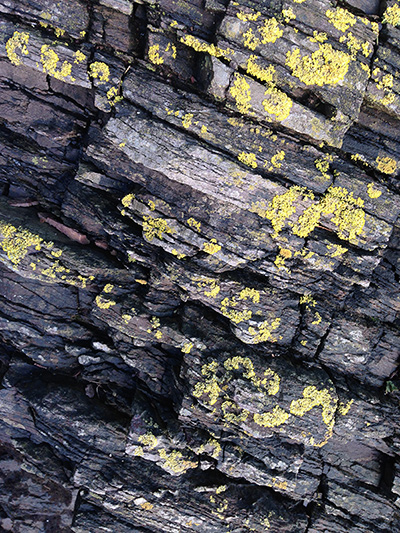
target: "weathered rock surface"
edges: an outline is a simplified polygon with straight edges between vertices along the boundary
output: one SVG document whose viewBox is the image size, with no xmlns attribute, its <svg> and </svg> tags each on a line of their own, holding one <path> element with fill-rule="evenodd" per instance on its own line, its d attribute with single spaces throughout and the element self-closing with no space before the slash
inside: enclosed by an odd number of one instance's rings
<svg viewBox="0 0 400 533">
<path fill-rule="evenodd" d="M 396 2 L 301 0 L 275 2 L 214 0 L 66 0 L 62 2 L 0 0 L 0 445 L 0 529 L 17 533 L 171 532 L 386 533 L 400 530 L 400 464 L 399 365 L 400 259 L 399 132 L 400 106 L 400 7 Z"/>
</svg>

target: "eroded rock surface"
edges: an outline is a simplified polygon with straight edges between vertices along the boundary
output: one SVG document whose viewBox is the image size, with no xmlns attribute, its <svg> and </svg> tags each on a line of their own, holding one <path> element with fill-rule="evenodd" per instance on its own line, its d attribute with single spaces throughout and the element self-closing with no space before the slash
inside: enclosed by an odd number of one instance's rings
<svg viewBox="0 0 400 533">
<path fill-rule="evenodd" d="M 400 202 L 399 190 L 400 8 L 397 2 L 302 0 L 266 2 L 255 0 L 110 0 L 26 1 L 0 0 L 0 354 L 2 385 L 0 392 L 0 528 L 17 533 L 174 532 L 387 533 L 400 530 L 399 350 Z"/>
</svg>

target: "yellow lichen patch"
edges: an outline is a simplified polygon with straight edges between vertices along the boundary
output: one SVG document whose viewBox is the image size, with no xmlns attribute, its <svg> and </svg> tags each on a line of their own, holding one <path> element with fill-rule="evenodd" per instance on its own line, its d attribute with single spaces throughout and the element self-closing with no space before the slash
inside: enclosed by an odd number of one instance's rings
<svg viewBox="0 0 400 533">
<path fill-rule="evenodd" d="M 256 21 L 261 15 L 261 13 L 259 12 L 248 13 L 238 12 L 236 15 L 239 19 L 245 22 L 252 21 Z"/>
<path fill-rule="evenodd" d="M 148 282 L 145 280 L 139 279 L 135 279 L 135 283 L 136 282 L 142 285 L 147 285 Z"/>
<path fill-rule="evenodd" d="M 192 113 L 188 113 L 184 115 L 182 121 L 182 126 L 186 129 L 187 129 L 191 126 L 193 117 L 194 116 Z"/>
<path fill-rule="evenodd" d="M 209 290 L 205 290 L 204 293 L 205 296 L 209 297 L 214 298 L 219 294 L 220 290 L 220 286 L 218 285 L 217 284 L 215 280 L 212 280 L 208 281 L 208 280 L 203 283 L 205 284 L 210 284 L 210 286 Z"/>
<path fill-rule="evenodd" d="M 377 167 L 380 172 L 387 174 L 393 174 L 396 172 L 397 168 L 397 164 L 395 160 L 387 156 L 378 156 L 376 159 Z"/>
<path fill-rule="evenodd" d="M 47 73 L 57 79 L 62 80 L 67 77 L 71 75 L 72 66 L 68 61 L 64 61 L 60 70 L 56 70 L 59 61 L 59 57 L 57 53 L 47 45 L 43 45 L 41 48 L 41 60 L 43 72 Z"/>
<path fill-rule="evenodd" d="M 290 8 L 284 9 L 282 11 L 282 15 L 286 23 L 288 23 L 292 20 L 296 19 L 296 16 L 292 9 L 292 8 L 288 7 Z"/>
<path fill-rule="evenodd" d="M 334 214 L 331 220 L 337 227 L 337 233 L 340 238 L 348 240 L 353 240 L 362 233 L 365 223 L 365 213 L 363 209 L 364 203 L 362 199 L 353 197 L 353 193 L 349 193 L 346 188 L 336 187 L 330 187 L 325 195 L 318 204 L 313 204 L 305 210 L 298 220 L 298 223 L 293 226 L 293 233 L 303 238 L 307 237 L 315 228 L 319 223 L 321 215 Z"/>
<path fill-rule="evenodd" d="M 190 217 L 187 221 L 188 225 L 195 229 L 196 231 L 200 232 L 201 228 L 201 224 L 198 220 L 197 222 L 193 217 Z"/>
<path fill-rule="evenodd" d="M 288 191 L 280 195 L 275 196 L 268 206 L 263 215 L 256 211 L 251 210 L 270 220 L 276 236 L 277 236 L 284 226 L 285 222 L 291 215 L 295 213 L 296 208 L 293 204 L 299 198 L 299 190 L 292 186 Z"/>
<path fill-rule="evenodd" d="M 368 57 L 372 50 L 371 46 L 367 41 L 363 41 L 358 39 L 350 32 L 345 35 L 340 37 L 339 42 L 345 42 L 351 54 L 352 59 L 355 59 L 358 52 L 361 51 L 365 57 Z"/>
<path fill-rule="evenodd" d="M 224 363 L 225 369 L 230 371 L 235 370 L 239 370 L 240 367 L 243 367 L 243 376 L 253 382 L 257 387 L 259 384 L 259 380 L 256 379 L 256 376 L 253 363 L 249 357 L 235 356 L 236 357 L 226 359 Z"/>
<path fill-rule="evenodd" d="M 272 86 L 266 89 L 264 96 L 266 96 L 262 103 L 265 111 L 270 114 L 275 115 L 277 121 L 283 121 L 289 116 L 293 103 L 292 99 L 287 95 L 283 92 L 275 87 Z"/>
<path fill-rule="evenodd" d="M 106 63 L 97 61 L 92 63 L 91 63 L 89 67 L 89 76 L 95 79 L 99 79 L 100 82 L 108 82 L 110 77 L 110 71 L 109 67 Z"/>
<path fill-rule="evenodd" d="M 238 303 L 234 297 L 230 299 L 227 296 L 221 303 L 221 310 L 222 314 L 228 318 L 236 324 L 248 320 L 252 317 L 252 311 L 246 309 L 242 311 L 238 311 L 235 307 L 237 307 Z"/>
<path fill-rule="evenodd" d="M 259 413 L 255 413 L 253 418 L 255 423 L 260 426 L 272 428 L 273 427 L 277 427 L 285 423 L 288 419 L 290 415 L 280 407 L 276 406 L 271 412 Z"/>
<path fill-rule="evenodd" d="M 321 32 L 321 33 L 315 30 L 313 32 L 313 37 L 311 37 L 309 38 L 310 42 L 317 42 L 322 43 L 329 39 L 328 38 L 327 34 L 325 32 Z"/>
<path fill-rule="evenodd" d="M 277 168 L 281 168 L 282 164 L 283 159 L 284 161 L 285 156 L 285 152 L 282 150 L 281 150 L 271 158 L 271 163 L 273 167 Z"/>
<path fill-rule="evenodd" d="M 393 26 L 397 26 L 400 25 L 400 7 L 398 4 L 394 4 L 394 5 L 387 8 L 383 15 L 382 21 L 383 23 L 387 23 Z"/>
<path fill-rule="evenodd" d="M 101 295 L 98 295 L 95 300 L 97 306 L 101 309 L 108 309 L 113 306 L 116 305 L 116 302 L 111 300 L 107 300 L 102 298 Z"/>
<path fill-rule="evenodd" d="M 262 44 L 271 43 L 275 43 L 277 39 L 283 36 L 283 31 L 280 27 L 276 19 L 275 18 L 271 18 L 266 20 L 263 26 L 258 28 L 259 33 L 262 37 Z"/>
<path fill-rule="evenodd" d="M 159 52 L 160 48 L 158 44 L 156 44 L 149 47 L 148 54 L 149 59 L 152 63 L 156 65 L 160 65 L 164 63 L 164 59 L 160 56 Z"/>
<path fill-rule="evenodd" d="M 267 390 L 268 395 L 275 395 L 279 392 L 280 386 L 280 378 L 278 374 L 268 367 L 264 372 L 264 378 L 261 380 L 260 385 Z"/>
<path fill-rule="evenodd" d="M 337 399 L 334 398 L 327 389 L 318 390 L 315 386 L 307 386 L 303 392 L 303 398 L 297 400 L 293 400 L 290 405 L 290 414 L 301 417 L 315 407 L 322 406 L 322 417 L 323 421 L 328 428 L 328 429 L 332 429 L 334 424 L 334 419 L 337 403 Z"/>
<path fill-rule="evenodd" d="M 74 63 L 78 64 L 86 59 L 86 56 L 79 50 L 74 53 L 75 57 L 75 59 Z"/>
<path fill-rule="evenodd" d="M 321 314 L 320 316 L 319 312 L 316 312 L 315 315 L 314 321 L 312 321 L 312 324 L 315 325 L 319 325 L 321 323 L 322 319 Z"/>
<path fill-rule="evenodd" d="M 146 502 L 141 503 L 140 506 L 143 509 L 149 511 L 153 509 L 154 505 L 146 501 Z"/>
<path fill-rule="evenodd" d="M 191 461 L 185 459 L 180 451 L 174 450 L 168 454 L 165 449 L 159 449 L 159 455 L 165 462 L 161 466 L 165 469 L 171 470 L 176 473 L 180 474 L 185 472 L 190 469 L 197 468 L 197 462 Z"/>
<path fill-rule="evenodd" d="M 335 49 L 329 44 L 321 44 L 318 49 L 309 56 L 300 57 L 300 52 L 299 47 L 292 51 L 288 51 L 286 57 L 286 65 L 292 70 L 292 75 L 296 77 L 306 85 L 315 85 L 322 86 L 328 84 L 335 84 L 344 79 L 351 60 L 351 56 L 341 51 Z"/>
<path fill-rule="evenodd" d="M 179 259 L 182 259 L 186 257 L 186 255 L 182 253 L 179 253 L 174 247 L 171 251 L 171 253 Z"/>
<path fill-rule="evenodd" d="M 119 95 L 119 90 L 121 90 L 117 87 L 112 87 L 107 91 L 106 95 L 108 100 L 111 106 L 115 105 L 119 102 L 123 100 L 123 96 Z"/>
<path fill-rule="evenodd" d="M 236 73 L 235 74 L 234 82 L 229 91 L 234 99 L 239 112 L 242 113 L 246 113 L 250 110 L 251 95 L 250 86 L 244 77 Z"/>
<path fill-rule="evenodd" d="M 121 202 L 124 207 L 127 208 L 131 205 L 133 200 L 134 200 L 135 196 L 135 195 L 131 193 L 122 198 Z"/>
<path fill-rule="evenodd" d="M 181 349 L 181 352 L 186 354 L 190 353 L 190 352 L 193 347 L 194 346 L 192 342 L 188 342 L 184 344 Z"/>
<path fill-rule="evenodd" d="M 369 183 L 367 186 L 367 190 L 368 196 L 372 199 L 376 199 L 380 197 L 382 193 L 379 189 L 375 189 L 374 185 L 373 183 Z"/>
<path fill-rule="evenodd" d="M 329 177 L 328 172 L 330 164 L 333 160 L 333 158 L 330 154 L 320 158 L 314 161 L 315 167 L 322 173 L 324 177 L 328 179 Z"/>
<path fill-rule="evenodd" d="M 339 7 L 334 10 L 335 11 L 329 10 L 326 11 L 326 15 L 329 21 L 334 27 L 340 31 L 345 32 L 349 27 L 353 26 L 356 22 L 356 17 L 351 13 L 347 10 Z"/>
<path fill-rule="evenodd" d="M 165 48 L 165 52 L 170 53 L 173 59 L 176 59 L 177 55 L 177 50 L 175 45 L 171 43 L 168 43 L 167 47 Z"/>
<path fill-rule="evenodd" d="M 21 60 L 16 53 L 16 50 L 20 50 L 21 54 L 27 55 L 29 54 L 28 50 L 27 45 L 29 41 L 29 34 L 25 32 L 21 32 L 15 31 L 12 37 L 7 41 L 6 46 L 6 50 L 7 56 L 12 63 L 17 66 L 21 64 Z"/>
<path fill-rule="evenodd" d="M 219 58 L 220 57 L 226 57 L 232 53 L 232 49 L 222 49 L 218 47 L 213 44 L 208 44 L 210 43 L 203 42 L 191 35 L 186 35 L 179 40 L 183 43 L 198 52 L 208 53 L 212 56 Z"/>
<path fill-rule="evenodd" d="M 257 168 L 256 154 L 252 153 L 241 152 L 238 156 L 238 160 L 247 165 L 253 168 Z"/>
<path fill-rule="evenodd" d="M 275 73 L 275 68 L 272 64 L 266 68 L 261 68 L 256 62 L 257 56 L 251 55 L 247 63 L 247 70 L 248 74 L 255 77 L 264 82 L 271 85 L 274 81 Z"/>
<path fill-rule="evenodd" d="M 276 330 L 279 326 L 281 322 L 281 318 L 275 318 L 270 324 L 267 320 L 260 323 L 257 329 L 250 327 L 248 329 L 248 333 L 253 336 L 253 343 L 259 343 L 268 341 L 271 342 L 276 342 L 278 339 L 272 335 L 272 332 Z"/>
<path fill-rule="evenodd" d="M 340 245 L 335 244 L 331 244 L 327 246 L 327 248 L 330 252 L 330 257 L 332 257 L 332 258 L 341 256 L 348 251 L 348 248 L 346 248 Z"/>
<path fill-rule="evenodd" d="M 194 397 L 199 398 L 205 395 L 208 395 L 209 399 L 208 403 L 210 406 L 214 405 L 217 401 L 222 391 L 219 384 L 218 379 L 215 374 L 218 364 L 218 363 L 214 361 L 211 363 L 202 366 L 202 373 L 205 377 L 205 381 L 201 382 L 202 381 L 197 382 L 192 393 Z"/>
<path fill-rule="evenodd" d="M 353 399 L 345 403 L 340 402 L 337 410 L 339 415 L 343 416 L 347 415 L 351 407 L 354 402 L 354 400 Z"/>
<path fill-rule="evenodd" d="M 148 449 L 153 449 L 157 446 L 158 442 L 158 439 L 151 433 L 149 432 L 145 434 L 140 436 L 139 435 L 138 441 L 145 447 L 150 448 Z"/>
<path fill-rule="evenodd" d="M 201 128 L 201 134 L 203 135 L 207 133 L 207 127 L 204 125 L 202 125 Z"/>
<path fill-rule="evenodd" d="M 203 251 L 211 255 L 215 254 L 216 253 L 221 250 L 221 246 L 217 244 L 217 243 L 216 239 L 211 239 L 209 243 L 204 243 L 203 246 Z"/>
<path fill-rule="evenodd" d="M 212 450 L 210 456 L 217 460 L 222 451 L 222 448 L 219 442 L 215 439 L 209 439 L 206 444 L 202 444 L 199 448 L 197 454 L 209 453 L 209 450 Z"/>
<path fill-rule="evenodd" d="M 167 223 L 164 219 L 160 218 L 155 218 L 149 215 L 143 215 L 143 231 L 145 237 L 150 243 L 155 237 L 162 240 L 164 234 L 172 234 L 176 231 L 169 227 Z"/>
<path fill-rule="evenodd" d="M 229 424 L 240 424 L 245 421 L 246 421 L 250 414 L 248 410 L 238 408 L 237 404 L 233 401 L 227 400 L 221 404 L 221 409 L 223 416 L 224 421 Z"/>
<path fill-rule="evenodd" d="M 108 293 L 110 293 L 113 289 L 115 287 L 111 284 L 106 284 L 103 289 L 103 292 Z"/>
<path fill-rule="evenodd" d="M 241 290 L 240 294 L 239 295 L 239 300 L 245 300 L 250 299 L 255 303 L 259 303 L 260 299 L 260 292 L 255 289 L 246 287 L 245 289 Z"/>
<path fill-rule="evenodd" d="M 18 227 L 18 228 L 8 223 L 0 222 L 0 239 L 1 237 L 0 247 L 6 254 L 11 263 L 17 266 L 27 254 L 30 247 L 34 247 L 37 252 L 41 250 L 42 243 L 44 243 L 42 238 L 24 228 Z"/>
<path fill-rule="evenodd" d="M 299 302 L 301 304 L 306 304 L 307 307 L 312 306 L 313 308 L 316 304 L 316 302 L 314 299 L 311 294 L 305 294 L 300 297 Z"/>
<path fill-rule="evenodd" d="M 251 27 L 243 34 L 243 45 L 253 51 L 260 45 L 260 39 L 256 37 L 255 36 Z"/>
</svg>

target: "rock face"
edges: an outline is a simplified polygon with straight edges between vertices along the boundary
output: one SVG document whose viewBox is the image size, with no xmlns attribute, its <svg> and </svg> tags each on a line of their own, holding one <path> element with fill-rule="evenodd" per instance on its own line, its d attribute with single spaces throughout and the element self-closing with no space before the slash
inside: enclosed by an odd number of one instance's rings
<svg viewBox="0 0 400 533">
<path fill-rule="evenodd" d="M 400 191 L 397 178 L 400 165 L 400 8 L 397 2 L 355 0 L 339 5 L 327 0 L 187 0 L 62 0 L 0 0 L 0 353 L 2 384 L 0 391 L 0 528 L 17 533 L 174 532 L 379 533 L 400 531 L 400 430 L 398 369 L 400 345 Z"/>
</svg>

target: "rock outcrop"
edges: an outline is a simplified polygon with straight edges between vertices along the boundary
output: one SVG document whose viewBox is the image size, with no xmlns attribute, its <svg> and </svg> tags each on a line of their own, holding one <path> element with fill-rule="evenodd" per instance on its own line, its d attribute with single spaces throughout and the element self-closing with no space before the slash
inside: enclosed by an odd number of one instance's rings
<svg viewBox="0 0 400 533">
<path fill-rule="evenodd" d="M 17 533 L 174 532 L 387 533 L 400 530 L 400 429 L 398 368 L 400 345 L 400 192 L 398 181 L 400 162 L 400 5 L 395 1 L 350 0 L 339 4 L 329 0 L 187 0 L 36 0 L 0 0 L 0 358 L 1 364 L 0 415 L 0 528 Z"/>
</svg>

